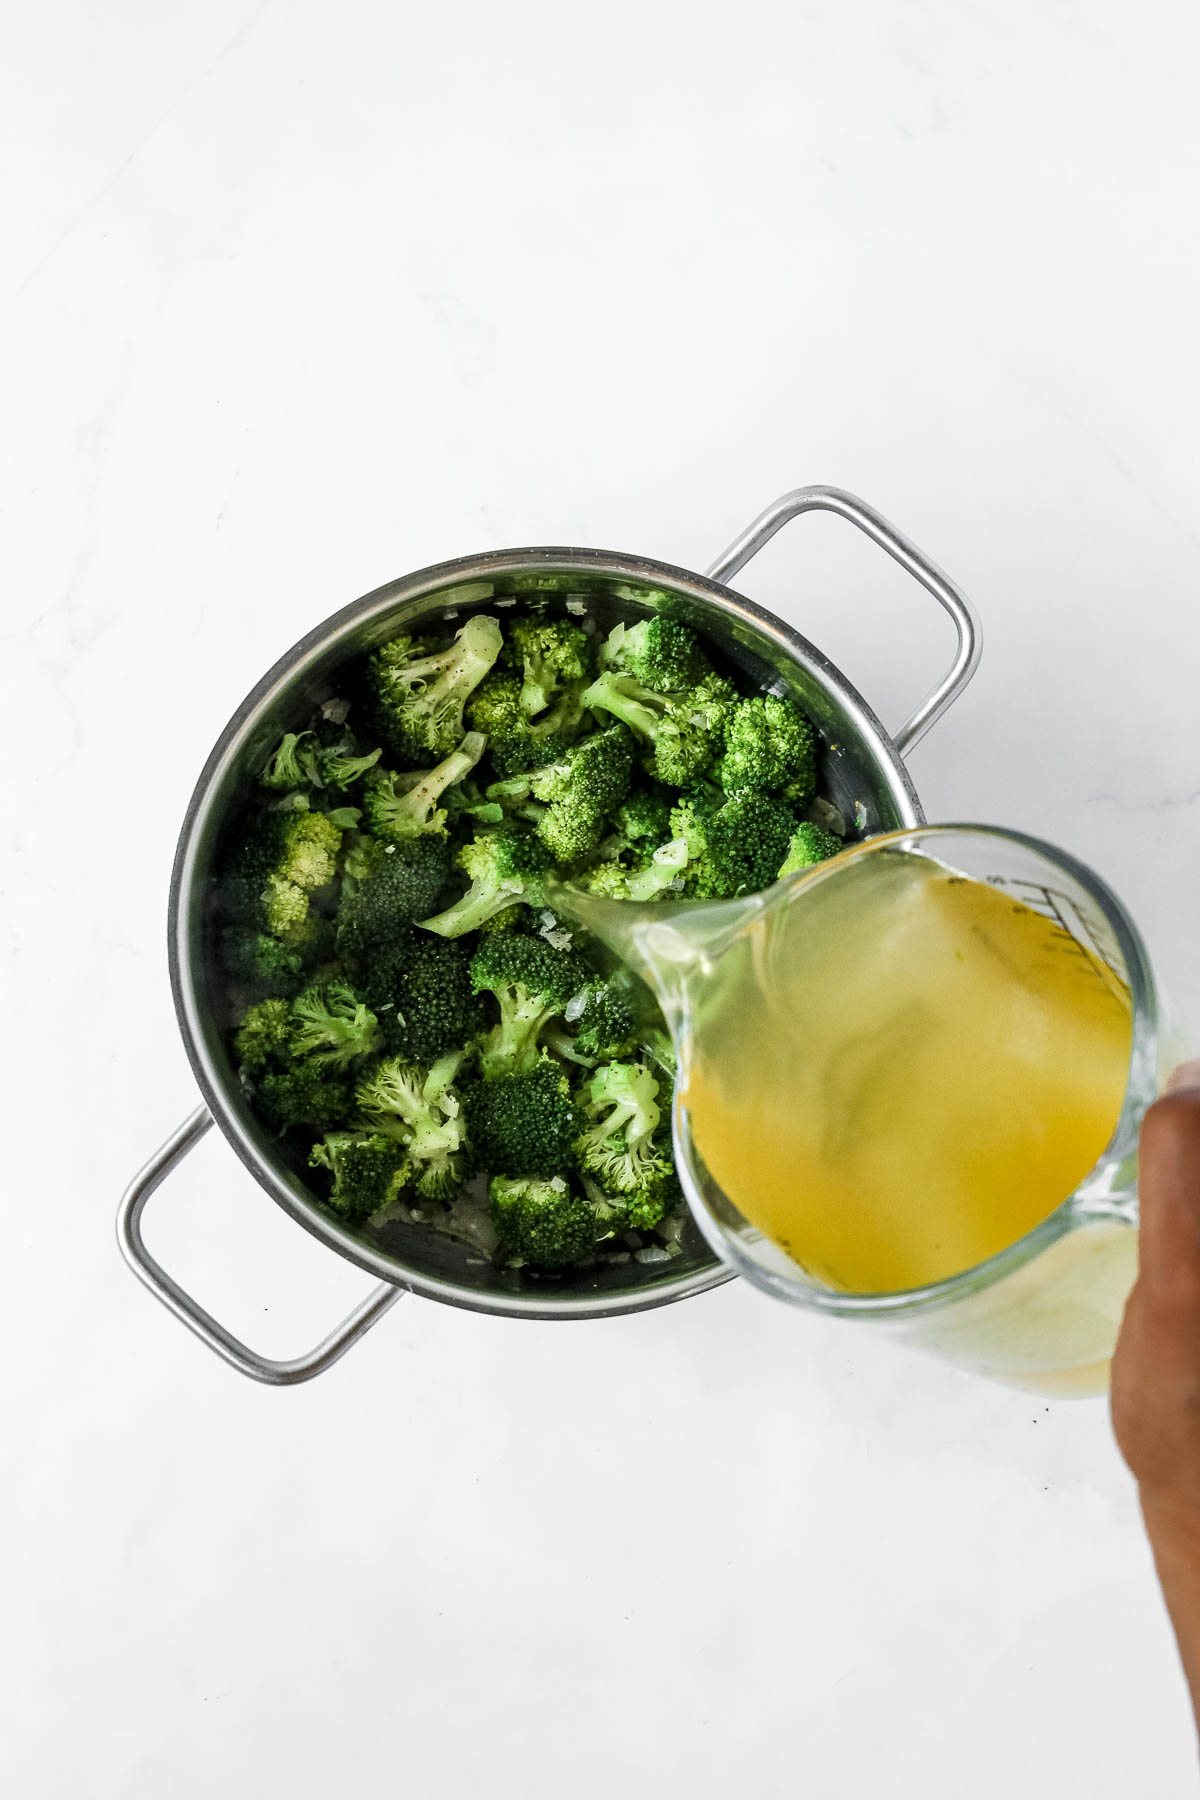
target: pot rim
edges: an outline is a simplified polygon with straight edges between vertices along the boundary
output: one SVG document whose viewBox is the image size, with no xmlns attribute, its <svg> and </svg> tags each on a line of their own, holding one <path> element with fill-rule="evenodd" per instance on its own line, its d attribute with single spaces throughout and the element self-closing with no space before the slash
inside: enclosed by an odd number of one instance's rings
<svg viewBox="0 0 1200 1800">
<path fill-rule="evenodd" d="M 213 809 L 213 794 L 253 728 L 285 687 L 326 655 L 334 641 L 350 627 L 450 586 L 538 569 L 550 573 L 599 575 L 678 591 L 731 619 L 750 625 L 800 667 L 817 670 L 828 690 L 874 751 L 880 777 L 887 783 L 903 829 L 926 822 L 912 779 L 891 737 L 857 690 L 822 652 L 776 615 L 709 577 L 655 559 L 597 549 L 531 545 L 458 557 L 406 574 L 365 594 L 318 623 L 272 665 L 233 712 L 201 770 L 184 814 L 172 869 L 168 908 L 168 960 L 173 1000 L 184 1047 L 201 1093 L 224 1138 L 259 1183 L 290 1217 L 334 1251 L 385 1281 L 427 1298 L 486 1314 L 539 1319 L 615 1317 L 660 1306 L 715 1288 L 734 1278 L 735 1271 L 714 1259 L 713 1266 L 673 1277 L 664 1263 L 662 1277 L 618 1294 L 486 1293 L 399 1266 L 396 1258 L 374 1250 L 292 1189 L 251 1139 L 206 1043 L 200 1014 L 198 974 L 188 948 L 198 852 Z"/>
</svg>

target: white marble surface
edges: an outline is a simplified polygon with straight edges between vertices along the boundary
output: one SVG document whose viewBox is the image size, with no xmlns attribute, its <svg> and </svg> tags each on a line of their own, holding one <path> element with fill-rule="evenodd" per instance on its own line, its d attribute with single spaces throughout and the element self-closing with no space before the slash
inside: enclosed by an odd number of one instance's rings
<svg viewBox="0 0 1200 1800">
<path fill-rule="evenodd" d="M 339 1793 L 762 1796 L 1181 1800 L 1196 1791 L 1191 1725 L 1133 1502 L 1099 1404 L 1049 1407 L 791 1314 L 736 1286 L 660 1314 L 584 1327 L 499 1323 L 408 1300 L 329 1377 L 286 1394 L 257 1389 L 223 1368 L 138 1289 L 115 1255 L 111 1215 L 127 1174 L 195 1102 L 168 997 L 162 931 L 172 842 L 196 771 L 232 707 L 279 651 L 337 605 L 399 572 L 468 549 L 541 541 L 626 547 L 701 567 L 761 505 L 794 483 L 832 480 L 871 498 L 963 582 L 984 614 L 988 648 L 975 687 L 912 760 L 929 815 L 1004 821 L 1052 836 L 1097 864 L 1128 899 L 1184 1012 L 1200 1020 L 1194 855 L 1200 824 L 1200 499 L 1196 479 L 1200 22 L 1190 3 L 1046 0 L 591 5 L 210 0 L 205 7 L 18 3 L 6 13 L 4 293 L 3 836 L 7 1246 L 0 1277 L 6 1336 L 1 1781 L 20 1800 L 175 1800 Z M 365 1285 L 275 1212 L 220 1141 L 210 1138 L 154 1206 L 152 1244 L 220 1315 L 277 1354 L 318 1336 Z M 776 541 L 741 585 L 806 629 L 895 723 L 949 654 L 948 629 L 921 595 L 834 520 L 811 520 Z"/>
</svg>

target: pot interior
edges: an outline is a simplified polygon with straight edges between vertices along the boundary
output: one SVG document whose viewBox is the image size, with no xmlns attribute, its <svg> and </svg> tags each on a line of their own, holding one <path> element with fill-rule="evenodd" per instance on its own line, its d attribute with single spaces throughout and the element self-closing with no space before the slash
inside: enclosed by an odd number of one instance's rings
<svg viewBox="0 0 1200 1800">
<path fill-rule="evenodd" d="M 700 1291 L 729 1277 L 689 1218 L 674 1256 L 665 1261 L 598 1262 L 592 1270 L 553 1277 L 499 1267 L 474 1245 L 399 1219 L 379 1228 L 349 1229 L 322 1206 L 300 1150 L 273 1136 L 250 1111 L 229 1051 L 229 996 L 215 942 L 215 879 L 265 763 L 284 731 L 301 728 L 317 704 L 349 693 L 346 663 L 402 630 L 456 629 L 473 612 L 535 607 L 594 621 L 597 632 L 667 607 L 705 639 L 718 666 L 735 675 L 746 690 L 788 695 L 813 719 L 822 739 L 820 792 L 846 819 L 851 840 L 920 822 L 922 814 L 908 775 L 873 713 L 822 654 L 773 616 L 698 576 L 657 563 L 599 552 L 532 549 L 464 559 L 407 577 L 350 605 L 300 641 L 264 678 L 231 720 L 201 776 L 182 832 L 172 887 L 171 926 L 172 977 L 181 1028 L 199 1083 L 220 1127 L 258 1180 L 299 1222 L 359 1265 L 429 1296 L 485 1311 L 538 1317 L 595 1316 L 642 1309 Z"/>
</svg>

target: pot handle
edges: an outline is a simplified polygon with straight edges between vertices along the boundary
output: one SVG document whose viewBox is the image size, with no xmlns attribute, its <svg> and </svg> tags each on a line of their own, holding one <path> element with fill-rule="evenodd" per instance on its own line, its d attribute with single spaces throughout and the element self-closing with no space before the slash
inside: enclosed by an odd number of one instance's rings
<svg viewBox="0 0 1200 1800">
<path fill-rule="evenodd" d="M 211 1127 L 214 1120 L 206 1107 L 200 1107 L 167 1139 L 132 1180 L 121 1201 L 117 1219 L 118 1244 L 128 1264 L 159 1301 L 220 1357 L 245 1376 L 272 1386 L 294 1385 L 319 1375 L 332 1366 L 408 1290 L 388 1282 L 380 1283 L 346 1319 L 310 1353 L 280 1362 L 260 1356 L 225 1329 L 168 1275 L 146 1249 L 141 1232 L 141 1217 L 149 1197 Z"/>
<path fill-rule="evenodd" d="M 963 593 L 926 555 L 869 505 L 845 490 L 819 485 L 792 490 L 763 511 L 705 572 L 709 578 L 724 583 L 738 573 L 785 524 L 806 511 L 823 510 L 840 514 L 877 543 L 932 594 L 954 621 L 958 639 L 955 657 L 945 677 L 893 736 L 897 752 L 907 754 L 960 695 L 973 676 L 982 651 L 981 627 L 973 606 Z"/>
</svg>

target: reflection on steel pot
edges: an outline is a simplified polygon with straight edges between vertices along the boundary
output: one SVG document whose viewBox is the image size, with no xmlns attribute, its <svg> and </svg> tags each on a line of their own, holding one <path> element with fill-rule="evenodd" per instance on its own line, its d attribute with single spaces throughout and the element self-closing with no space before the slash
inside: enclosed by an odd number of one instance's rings
<svg viewBox="0 0 1200 1800">
<path fill-rule="evenodd" d="M 213 873 L 242 798 L 281 734 L 334 692 L 344 663 L 401 631 L 457 623 L 474 612 L 502 608 L 538 574 L 562 578 L 562 592 L 583 593 L 601 629 L 651 610 L 644 589 L 670 596 L 671 609 L 695 628 L 751 687 L 791 696 L 816 723 L 823 739 L 822 792 L 864 836 L 922 823 L 921 807 L 901 757 L 965 688 L 979 659 L 979 629 L 969 603 L 944 575 L 872 509 L 840 490 L 812 486 L 787 495 L 762 515 L 703 576 L 644 558 L 595 550 L 527 548 L 462 558 L 402 577 L 343 608 L 288 651 L 238 707 L 202 771 L 183 823 L 174 866 L 169 915 L 169 964 L 180 1029 L 204 1102 L 132 1181 L 117 1221 L 121 1248 L 138 1276 L 192 1330 L 242 1373 L 276 1385 L 304 1380 L 328 1367 L 405 1291 L 494 1314 L 540 1318 L 596 1318 L 637 1311 L 700 1293 L 731 1278 L 690 1221 L 678 1256 L 666 1262 L 612 1264 L 551 1280 L 496 1266 L 460 1242 L 414 1224 L 352 1230 L 325 1210 L 246 1104 L 225 1042 L 222 984 L 209 942 Z M 140 1217 L 150 1194 L 214 1121 L 255 1178 L 290 1216 L 333 1249 L 381 1278 L 382 1285 L 315 1351 L 285 1363 L 266 1360 L 231 1336 L 152 1259 L 141 1240 Z M 953 665 L 932 694 L 892 739 L 847 679 L 813 646 L 783 622 L 723 586 L 788 519 L 818 508 L 838 513 L 862 530 L 911 573 L 951 615 L 959 637 Z M 538 599 L 561 606 L 550 584 Z"/>
</svg>

